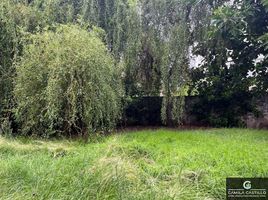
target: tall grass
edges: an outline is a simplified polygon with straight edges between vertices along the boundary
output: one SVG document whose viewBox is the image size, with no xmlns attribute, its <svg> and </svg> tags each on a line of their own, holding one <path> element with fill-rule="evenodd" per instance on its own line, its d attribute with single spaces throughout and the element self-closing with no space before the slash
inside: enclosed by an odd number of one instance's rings
<svg viewBox="0 0 268 200">
<path fill-rule="evenodd" d="M 225 179 L 230 176 L 241 177 L 268 177 L 268 131 L 258 131 L 242 129 L 214 129 L 216 130 L 190 131 L 170 131 L 166 130 L 150 131 L 142 131 L 111 136 L 97 142 L 85 144 L 78 142 L 64 140 L 58 141 L 29 140 L 0 138 L 0 199 L 54 199 L 101 199 L 122 199 L 133 200 L 140 199 L 148 200 L 183 199 L 187 200 L 196 199 L 225 199 Z"/>
</svg>

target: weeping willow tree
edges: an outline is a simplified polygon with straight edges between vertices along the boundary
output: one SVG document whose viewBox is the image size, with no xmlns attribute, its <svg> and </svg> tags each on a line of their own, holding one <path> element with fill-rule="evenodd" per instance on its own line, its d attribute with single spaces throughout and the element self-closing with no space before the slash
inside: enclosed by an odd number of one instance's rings
<svg viewBox="0 0 268 200">
<path fill-rule="evenodd" d="M 207 0 L 203 1 L 195 0 L 187 1 L 189 0 L 167 0 L 165 6 L 165 10 L 164 15 L 166 20 L 161 27 L 163 27 L 163 47 L 161 67 L 161 79 L 163 84 L 162 91 L 164 98 L 161 113 L 163 123 L 167 125 L 172 126 L 180 124 L 182 120 L 185 104 L 185 95 L 187 95 L 187 89 L 190 84 L 190 78 L 187 76 L 190 70 L 189 65 L 190 55 L 193 53 L 200 53 L 203 46 L 210 41 L 207 40 L 207 34 L 210 28 L 213 11 L 218 7 L 226 3 L 231 3 L 227 0 L 217 0 L 213 1 Z M 190 52 L 192 48 L 194 52 Z"/>
<path fill-rule="evenodd" d="M 125 56 L 126 64 L 126 70 L 127 78 L 126 87 L 127 94 L 142 96 L 159 96 L 161 92 L 164 97 L 161 116 L 164 123 L 168 125 L 177 125 L 181 121 L 184 105 L 184 98 L 182 92 L 187 83 L 188 52 L 189 48 L 189 26 L 187 22 L 189 16 L 190 8 L 183 11 L 188 5 L 184 1 L 176 0 L 163 1 L 158 0 L 156 1 L 141 1 L 136 4 L 137 11 L 137 15 L 132 22 L 135 28 L 129 35 L 128 40 L 129 47 Z"/>
<path fill-rule="evenodd" d="M 130 9 L 130 5 L 128 0 L 88 0 L 84 2 L 82 8 L 81 16 L 84 21 L 100 27 L 105 30 L 106 34 L 107 34 L 106 41 L 109 48 L 113 53 L 116 59 L 120 60 L 126 46 L 127 34 L 128 28 L 129 13 Z"/>
<path fill-rule="evenodd" d="M 105 32 L 99 31 L 103 37 L 102 40 L 117 62 L 124 66 L 124 70 L 121 74 L 124 79 L 126 95 L 131 97 L 156 96 L 163 94 L 164 98 L 162 109 L 162 117 L 164 124 L 171 125 L 179 124 L 182 118 L 184 103 L 185 88 L 188 83 L 187 73 L 189 49 L 196 43 L 200 54 L 203 45 L 208 43 L 204 37 L 211 22 L 210 17 L 214 9 L 229 0 L 203 0 L 205 1 L 194 0 L 85 0 L 4 0 L 4 5 L 13 4 L 12 9 L 7 9 L 9 14 L 9 19 L 13 19 L 17 29 L 32 33 L 43 32 L 46 25 L 71 23 L 86 27 L 89 31 L 95 26 L 101 27 Z M 63 121 L 61 125 L 53 125 L 51 129 L 62 127 Z M 71 126 L 66 126 L 69 131 L 75 125 Z M 9 33 L 3 32 L 5 36 Z M 39 126 L 39 122 L 34 126 Z"/>
<path fill-rule="evenodd" d="M 129 18 L 129 28 L 127 38 L 127 48 L 124 55 L 124 59 L 126 66 L 126 75 L 125 79 L 126 91 L 128 95 L 133 96 L 158 96 L 160 91 L 161 83 L 161 72 L 160 68 L 161 54 L 159 50 L 161 40 L 159 36 L 160 32 L 157 28 L 158 22 L 155 17 L 161 12 L 156 8 L 157 4 L 155 1 L 144 1 L 138 2 L 137 0 L 132 8 L 131 16 Z M 159 4 L 159 8 L 161 7 Z"/>
<path fill-rule="evenodd" d="M 163 123 L 169 126 L 179 125 L 181 123 L 184 109 L 185 101 L 185 89 L 188 83 L 188 79 L 187 74 L 189 62 L 189 35 L 190 33 L 188 21 L 189 20 L 190 8 L 188 8 L 184 1 L 171 1 L 167 4 L 167 8 L 166 15 L 170 17 L 168 17 L 167 27 L 165 29 L 164 41 L 161 66 L 162 77 L 162 81 L 163 87 L 162 86 L 163 100 L 161 112 L 161 115 Z"/>
<path fill-rule="evenodd" d="M 43 33 L 32 35 L 27 39 L 24 52 L 16 68 L 17 76 L 15 80 L 15 95 L 17 103 L 16 115 L 17 119 L 22 125 L 22 132 L 25 134 L 35 134 L 47 136 L 59 133 L 63 135 L 85 134 L 92 132 L 112 129 L 120 116 L 121 107 L 120 102 L 122 95 L 120 78 L 120 74 L 113 59 L 101 41 L 96 35 L 95 31 L 89 32 L 73 25 L 69 26 L 63 25 L 58 27 L 53 31 L 48 30 Z"/>
<path fill-rule="evenodd" d="M 13 88 L 14 90 L 13 83 L 13 79 L 15 75 L 15 69 L 13 63 L 16 58 L 19 54 L 20 45 L 19 44 L 19 39 L 20 35 L 16 23 L 16 17 L 13 15 L 15 10 L 13 4 L 10 4 L 8 0 L 4 0 L 0 2 L 0 132 L 5 132 L 3 133 L 11 132 L 11 122 L 13 118 L 12 110 L 14 107 Z"/>
<path fill-rule="evenodd" d="M 162 108 L 161 113 L 162 119 L 165 124 L 170 126 L 177 125 L 181 122 L 183 114 L 185 101 L 185 94 L 184 90 L 187 83 L 188 54 L 188 48 L 189 50 L 188 41 L 188 34 L 187 27 L 183 23 L 172 28 L 170 41 L 165 45 L 165 47 L 162 65 L 163 96 L 164 95 Z M 178 45 L 180 46 L 178 49 Z"/>
<path fill-rule="evenodd" d="M 12 92 L 13 88 L 12 79 L 14 75 L 14 69 L 12 65 L 13 63 L 13 59 L 16 53 L 15 48 L 16 45 L 13 40 L 14 40 L 13 33 L 12 35 L 10 24 L 5 20 L 0 18 L 0 125 L 0 133 L 2 128 L 3 129 L 7 128 L 8 127 L 3 127 L 3 123 L 5 126 L 9 126 L 11 111 L 11 110 L 13 103 Z"/>
</svg>

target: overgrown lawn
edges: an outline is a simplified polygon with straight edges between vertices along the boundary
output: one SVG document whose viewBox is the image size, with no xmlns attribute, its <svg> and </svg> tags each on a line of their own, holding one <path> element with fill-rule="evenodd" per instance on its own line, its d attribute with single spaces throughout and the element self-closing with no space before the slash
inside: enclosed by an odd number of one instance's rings
<svg viewBox="0 0 268 200">
<path fill-rule="evenodd" d="M 137 199 L 148 200 L 183 199 L 187 200 L 196 199 L 225 199 L 225 177 L 268 177 L 268 131 L 262 131 L 242 129 L 220 129 L 185 131 L 174 131 L 161 129 L 156 131 L 142 131 L 115 135 L 86 144 L 75 141 L 52 141 L 21 139 L 8 139 L 0 136 L 0 199 L 8 199 L 13 200 L 20 199 L 24 200 L 29 199 L 76 199 L 101 199 L 124 199 L 128 200 Z"/>
</svg>

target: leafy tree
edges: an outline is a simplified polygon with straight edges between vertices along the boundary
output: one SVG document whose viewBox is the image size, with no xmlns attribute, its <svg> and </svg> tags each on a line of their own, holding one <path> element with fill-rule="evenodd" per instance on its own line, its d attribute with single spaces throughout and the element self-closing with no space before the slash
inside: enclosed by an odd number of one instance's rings
<svg viewBox="0 0 268 200">
<path fill-rule="evenodd" d="M 164 123 L 170 126 L 172 125 L 176 125 L 180 123 L 182 119 L 184 108 L 184 98 L 183 89 L 187 82 L 188 53 L 188 32 L 186 26 L 182 24 L 176 27 L 175 27 L 171 34 L 171 38 L 167 46 L 167 51 L 163 59 L 162 73 L 164 89 L 163 90 L 164 97 L 161 116 Z M 180 43 L 180 48 L 177 48 L 178 43 Z"/>
<path fill-rule="evenodd" d="M 0 122 L 2 125 L 2 129 L 10 129 L 9 131 L 10 133 L 12 128 L 16 132 L 17 126 L 14 122 L 14 115 L 12 111 L 14 109 L 15 105 L 13 94 L 14 87 L 13 80 L 15 76 L 15 69 L 13 64 L 18 56 L 21 54 L 23 47 L 19 40 L 21 40 L 22 32 L 37 32 L 40 28 L 45 26 L 45 21 L 42 12 L 35 8 L 29 6 L 29 1 L 4 0 L 0 2 Z M 7 125 L 10 127 L 3 127 Z"/>
<path fill-rule="evenodd" d="M 141 12 L 131 22 L 135 28 L 128 36 L 127 42 L 129 47 L 125 55 L 126 67 L 126 90 L 128 95 L 135 96 L 159 96 L 162 92 L 164 99 L 162 109 L 162 118 L 164 123 L 168 125 L 176 125 L 181 121 L 184 104 L 184 96 L 180 93 L 187 83 L 188 50 L 189 48 L 189 16 L 192 8 L 190 4 L 177 0 L 171 0 L 169 1 L 141 1 L 137 6 Z"/>
<path fill-rule="evenodd" d="M 118 61 L 122 57 L 122 53 L 123 53 L 126 46 L 127 33 L 129 28 L 127 23 L 130 9 L 130 5 L 128 0 L 88 0 L 83 3 L 83 7 L 81 15 L 84 21 L 100 27 L 105 30 L 106 34 L 107 34 L 106 41 L 110 50 L 112 51 Z"/>
<path fill-rule="evenodd" d="M 0 3 L 0 133 L 2 129 L 10 129 L 9 132 L 11 131 L 12 111 L 14 105 L 13 94 L 12 96 L 13 88 L 13 79 L 15 70 L 13 64 L 14 58 L 18 55 L 19 47 L 18 43 L 19 43 L 17 38 L 19 34 L 17 32 L 16 26 L 14 21 L 10 14 L 12 7 L 9 3 L 5 0 Z"/>
<path fill-rule="evenodd" d="M 267 14 L 260 1 L 235 1 L 230 5 L 224 5 L 214 10 L 207 40 L 197 48 L 197 52 L 204 57 L 203 65 L 199 68 L 194 70 L 193 77 L 194 83 L 198 90 L 201 101 L 194 109 L 204 121 L 212 125 L 225 126 L 238 126 L 241 122 L 241 116 L 249 111 L 254 111 L 252 98 L 253 92 L 251 88 L 255 86 L 263 91 L 266 90 L 262 87 L 258 77 L 267 77 L 267 75 L 261 75 L 262 70 L 257 69 L 264 64 L 257 64 L 254 62 L 258 59 L 259 55 L 263 54 L 265 51 L 260 42 L 259 38 L 263 33 L 267 32 Z"/>
<path fill-rule="evenodd" d="M 24 45 L 28 49 L 28 43 L 20 43 L 21 33 L 36 33 L 40 36 L 47 25 L 73 23 L 91 30 L 96 26 L 103 28 L 93 31 L 106 45 L 120 67 L 124 68 L 121 75 L 124 79 L 125 92 L 127 97 L 157 96 L 163 94 L 162 118 L 164 123 L 171 125 L 178 124 L 181 120 L 184 104 L 184 93 L 191 81 L 194 92 L 198 91 L 201 101 L 194 109 L 201 118 L 207 117 L 206 122 L 215 125 L 232 126 L 238 124 L 241 114 L 253 109 L 251 99 L 253 95 L 264 95 L 268 88 L 267 52 L 266 43 L 268 43 L 267 30 L 267 0 L 252 1 L 207 0 L 202 1 L 196 0 L 157 0 L 153 1 L 145 0 L 28 0 L 1 0 L 0 5 L 1 26 L 0 31 L 1 59 L 0 63 L 2 71 L 0 83 L 2 98 L 0 97 L 2 113 L 3 117 L 3 108 L 10 111 L 14 106 L 12 98 L 14 70 L 13 62 L 16 57 L 23 52 Z M 195 54 L 203 56 L 204 59 L 200 68 L 190 70 L 192 75 L 190 80 L 188 74 L 189 59 L 192 49 Z M 53 126 L 46 116 L 41 123 L 49 124 L 51 130 L 60 130 L 64 123 Z M 68 131 L 73 130 L 73 126 L 68 126 Z"/>
<path fill-rule="evenodd" d="M 0 19 L 0 116 L 4 117 L 8 117 L 7 114 L 11 112 L 7 111 L 9 110 L 12 103 L 9 101 L 12 101 L 12 89 L 13 91 L 12 79 L 14 72 L 14 68 L 12 67 L 14 54 L 15 54 L 15 45 L 13 39 L 13 35 L 11 32 L 11 26 L 10 28 L 8 22 L 2 19 Z"/>
<path fill-rule="evenodd" d="M 114 61 L 101 41 L 98 37 L 95 31 L 88 32 L 74 25 L 63 25 L 53 28 L 53 27 L 44 32 L 29 36 L 25 43 L 23 55 L 18 63 L 16 68 L 17 76 L 15 80 L 15 95 L 17 103 L 16 116 L 18 121 L 22 126 L 22 134 L 34 134 L 47 136 L 58 133 L 65 134 L 86 134 L 90 131 L 94 131 L 109 130 L 114 127 L 120 115 L 121 108 L 120 101 L 122 94 L 119 71 L 116 67 Z"/>
<path fill-rule="evenodd" d="M 137 3 L 129 23 L 131 25 L 128 32 L 127 46 L 128 46 L 127 50 L 124 55 L 124 59 L 126 64 L 126 90 L 128 95 L 133 96 L 157 96 L 160 94 L 161 80 L 161 71 L 160 67 L 161 57 L 161 50 L 159 47 L 161 43 L 158 26 L 161 21 L 157 21 L 156 17 L 161 14 L 161 11 L 159 2 L 144 1 L 140 3 Z M 139 8 L 140 12 L 141 13 L 137 13 L 137 8 Z M 158 5 L 158 8 L 154 7 Z"/>
</svg>

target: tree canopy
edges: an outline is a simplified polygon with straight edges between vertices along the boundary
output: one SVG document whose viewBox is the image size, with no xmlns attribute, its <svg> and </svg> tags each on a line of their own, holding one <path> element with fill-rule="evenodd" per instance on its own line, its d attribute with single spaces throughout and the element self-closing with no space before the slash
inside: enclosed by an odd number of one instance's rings
<svg viewBox="0 0 268 200">
<path fill-rule="evenodd" d="M 90 33 L 77 26 L 71 25 L 62 25 L 54 28 L 56 30 L 49 30 L 29 36 L 25 42 L 23 54 L 17 64 L 16 70 L 15 87 L 14 91 L 17 104 L 16 115 L 18 120 L 22 125 L 22 132 L 26 134 L 43 134 L 47 135 L 62 132 L 66 134 L 84 134 L 88 131 L 95 131 L 108 130 L 114 127 L 119 116 L 120 118 L 122 90 L 119 70 L 115 67 L 115 62 L 93 29 Z"/>
<path fill-rule="evenodd" d="M 209 27 L 205 40 L 201 41 L 196 48 L 196 53 L 203 56 L 203 62 L 197 69 L 193 70 L 192 80 L 199 93 L 202 100 L 195 110 L 199 113 L 200 117 L 206 120 L 211 124 L 221 126 L 234 126 L 238 124 L 242 115 L 249 111 L 255 111 L 254 102 L 251 97 L 265 94 L 267 91 L 267 52 L 260 38 L 268 32 L 268 13 L 261 1 L 235 1 L 231 4 L 224 4 L 213 10 Z M 209 116 L 205 119 L 203 116 Z"/>
<path fill-rule="evenodd" d="M 267 48 L 268 40 L 268 0 L 231 0 L 153 0 L 20 0 L 1 0 L 0 7 L 0 120 L 15 122 L 15 112 L 19 122 L 17 126 L 25 132 L 37 132 L 41 128 L 50 132 L 80 132 L 85 127 L 89 130 L 109 129 L 117 123 L 121 108 L 119 99 L 126 103 L 132 98 L 141 97 L 163 97 L 161 115 L 164 125 L 177 126 L 182 122 L 186 95 L 197 95 L 201 101 L 191 109 L 205 124 L 220 126 L 241 126 L 241 116 L 248 112 L 256 112 L 254 97 L 264 96 L 268 90 Z M 89 91 L 89 81 L 97 88 L 101 88 L 101 93 Z M 91 113 L 87 111 L 90 107 L 87 97 L 96 103 Z M 85 95 L 80 93 L 80 87 L 84 88 Z M 71 97 L 71 91 L 77 94 Z M 104 98 L 103 102 L 95 99 Z M 33 88 L 27 91 L 28 85 Z M 92 80 L 94 72 L 96 77 Z M 33 92 L 38 88 L 39 92 Z M 64 98 L 70 98 L 67 102 Z"/>
</svg>

